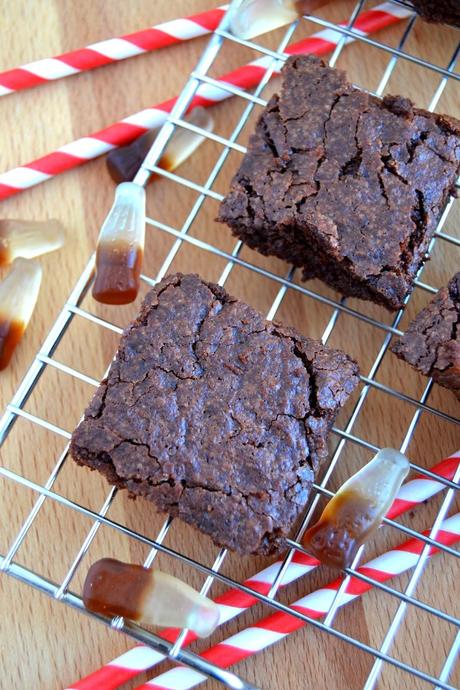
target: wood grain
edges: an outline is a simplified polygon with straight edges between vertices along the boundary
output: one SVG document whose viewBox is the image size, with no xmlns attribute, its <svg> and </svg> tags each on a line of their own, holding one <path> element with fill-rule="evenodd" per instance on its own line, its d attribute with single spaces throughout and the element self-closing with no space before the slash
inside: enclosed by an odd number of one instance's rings
<svg viewBox="0 0 460 690">
<path fill-rule="evenodd" d="M 0 100 L 0 163 L 3 171 L 179 92 L 205 44 L 205 38 L 152 55 L 147 55 Z M 0 580 L 2 623 L 0 627 L 1 688 L 37 688 L 52 690 L 64 687 L 130 647 L 130 640 L 4 576 Z M 60 218 L 68 229 L 65 249 L 43 258 L 44 280 L 37 311 L 9 370 L 0 377 L 0 405 L 6 406 L 94 248 L 97 231 L 112 199 L 114 189 L 101 159 L 2 203 L 0 217 Z M 18 0 L 14 3 L 0 0 L 0 70 L 206 8 L 210 0 L 131 0 L 128 4 L 111 0 Z M 266 690 L 298 688 L 360 689 L 373 663 L 369 656 L 310 627 L 237 667 L 240 674 Z M 17 556 L 17 561 L 58 582 L 65 575 L 91 525 L 88 520 L 47 500 Z M 453 627 L 429 614 L 410 608 L 392 650 L 396 657 L 434 674 L 439 673 L 455 634 Z M 18 421 L 1 451 L 2 464 L 36 481 L 45 482 L 65 444 L 65 440 L 23 420 Z M 25 408 L 71 431 L 92 393 L 92 388 L 48 367 Z M 117 336 L 77 317 L 57 350 L 56 359 L 95 377 L 101 377 L 116 348 Z M 402 442 L 415 408 L 373 389 L 352 432 L 376 444 L 396 446 Z M 334 626 L 369 644 L 380 646 L 398 602 L 382 592 L 373 592 L 338 614 Z M 435 415 L 422 414 L 407 453 L 416 462 L 427 467 L 459 446 L 458 429 Z M 458 562 L 444 555 L 428 565 L 415 594 L 425 601 L 459 616 Z M 367 374 L 385 339 L 383 331 L 341 314 L 329 342 L 350 351 Z M 195 194 L 163 179 L 148 189 L 148 214 L 179 229 L 185 223 L 196 199 Z M 13 483 L 0 480 L 0 553 L 6 551 L 37 497 Z M 320 337 L 333 310 L 292 290 L 284 299 L 277 317 L 311 335 Z M 458 32 L 417 22 L 406 47 L 412 53 L 445 67 L 454 51 Z M 55 487 L 57 491 L 94 509 L 100 509 L 108 490 L 101 478 L 66 462 Z M 374 48 L 354 45 L 346 48 L 337 63 L 361 86 L 375 89 L 390 56 Z M 88 564 L 102 555 L 140 562 L 147 555 L 145 548 L 109 529 L 101 528 L 71 587 L 78 593 Z M 422 106 L 427 106 L 440 76 L 400 60 L 385 91 L 409 94 Z M 266 312 L 280 285 L 236 266 L 227 283 L 230 291 Z M 109 512 L 110 517 L 154 538 L 163 521 L 145 501 L 133 503 L 120 494 Z M 379 370 L 377 380 L 417 398 L 426 382 L 388 353 Z M 228 231 L 214 222 L 218 206 L 206 200 L 189 232 L 230 252 L 235 244 Z M 177 523 L 171 528 L 165 543 L 211 565 L 217 550 L 194 531 Z M 194 270 L 208 279 L 218 280 L 225 261 L 184 244 L 171 269 Z M 439 288 L 459 266 L 457 249 L 439 241 L 422 279 Z M 200 183 L 208 177 L 221 150 L 217 144 L 206 143 L 180 173 Z M 155 277 L 172 243 L 171 237 L 149 228 L 144 272 Z M 347 443 L 330 484 L 334 489 L 370 455 Z M 229 135 L 246 105 L 234 99 L 214 109 L 217 133 Z M 428 686 L 386 664 L 378 687 L 412 690 Z M 248 49 L 226 45 L 211 72 L 219 74 L 254 57 Z M 279 595 L 282 601 L 291 601 L 330 579 L 333 573 L 322 569 Z M 262 559 L 229 556 L 222 571 L 236 578 L 245 578 L 265 563 Z M 126 324 L 138 308 L 102 308 L 87 297 L 83 307 L 120 325 Z M 434 520 L 439 499 L 400 519 L 404 524 L 423 530 Z M 460 116 L 459 82 L 451 82 L 444 91 L 437 109 Z M 454 416 L 459 407 L 451 393 L 434 386 L 428 403 Z M 242 258 L 281 276 L 288 270 L 282 262 L 243 249 Z M 403 540 L 401 534 L 386 528 L 366 549 L 367 558 Z M 199 587 L 203 577 L 163 556 L 157 563 Z M 231 153 L 214 187 L 224 192 L 240 158 Z M 355 5 L 351 0 L 338 0 L 324 11 L 327 18 L 344 19 Z M 350 300 L 351 307 L 390 324 L 392 317 L 378 307 Z M 401 326 L 428 300 L 427 292 L 416 289 Z M 224 628 L 227 635 L 266 612 L 260 606 Z M 456 202 L 445 229 L 457 235 L 460 224 L 460 202 Z M 379 39 L 396 46 L 402 34 L 402 26 L 380 33 Z M 281 32 L 263 38 L 264 44 L 275 48 Z M 344 427 L 353 407 L 350 403 L 337 422 Z M 322 295 L 335 295 L 316 281 L 311 286 Z M 315 30 L 306 21 L 294 39 Z M 402 591 L 409 580 L 405 575 L 393 584 Z M 460 668 L 455 669 L 450 682 L 460 685 Z M 246 142 L 253 116 L 239 140 Z"/>
</svg>

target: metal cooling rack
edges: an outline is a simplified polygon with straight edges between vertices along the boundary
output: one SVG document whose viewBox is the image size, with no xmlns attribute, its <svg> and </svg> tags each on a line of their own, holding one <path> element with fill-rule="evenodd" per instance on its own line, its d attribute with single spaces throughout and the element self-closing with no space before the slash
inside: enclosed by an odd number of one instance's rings
<svg viewBox="0 0 460 690">
<path fill-rule="evenodd" d="M 348 306 L 345 298 L 338 301 L 315 292 L 307 286 L 295 284 L 293 268 L 283 277 L 240 258 L 242 243 L 237 241 L 231 254 L 188 233 L 206 199 L 220 201 L 222 197 L 213 186 L 230 152 L 244 153 L 245 149 L 237 141 L 255 106 L 264 106 L 263 92 L 273 72 L 286 57 L 283 53 L 293 34 L 297 23 L 288 28 L 276 51 L 236 38 L 227 32 L 225 19 L 213 35 L 167 121 L 161 130 L 135 180 L 144 186 L 153 172 L 194 191 L 199 195 L 181 228 L 172 227 L 154 218 L 145 219 L 153 231 L 165 233 L 176 239 L 156 278 L 141 277 L 150 287 L 166 275 L 180 248 L 191 246 L 227 261 L 218 283 L 223 286 L 236 265 L 252 271 L 277 284 L 278 291 L 267 315 L 268 320 L 274 318 L 288 290 L 294 290 L 334 310 L 321 337 L 324 343 L 328 341 L 341 314 L 346 314 L 384 332 L 384 340 L 367 376 L 361 376 L 362 386 L 358 399 L 343 429 L 334 426 L 333 432 L 339 440 L 330 464 L 320 484 L 315 485 L 314 496 L 296 539 L 290 541 L 291 548 L 267 597 L 260 595 L 219 572 L 226 557 L 226 550 L 219 551 L 211 568 L 165 546 L 163 542 L 172 524 L 171 518 L 166 520 L 155 540 L 109 519 L 106 515 L 117 494 L 116 489 L 111 489 L 100 511 L 96 512 L 53 491 L 53 486 L 67 459 L 68 443 L 46 482 L 39 484 L 4 467 L 0 467 L 0 476 L 20 486 L 30 488 L 39 495 L 32 509 L 6 554 L 0 556 L 0 570 L 81 611 L 85 611 L 81 598 L 70 591 L 69 587 L 82 560 L 89 549 L 101 525 L 105 525 L 151 548 L 145 564 L 151 566 L 157 554 L 163 552 L 191 566 L 207 576 L 202 591 L 206 594 L 215 580 L 249 593 L 274 610 L 286 611 L 331 636 L 346 642 L 370 655 L 372 666 L 363 690 L 374 689 L 382 665 L 390 664 L 420 680 L 421 685 L 448 689 L 450 673 L 457 659 L 460 647 L 459 619 L 415 598 L 414 593 L 425 566 L 430 545 L 435 545 L 451 558 L 459 558 L 459 552 L 436 542 L 436 530 L 450 508 L 459 485 L 460 471 L 452 481 L 442 479 L 414 463 L 411 468 L 444 484 L 445 492 L 429 537 L 425 537 L 411 528 L 389 520 L 384 521 L 404 535 L 415 536 L 427 544 L 402 593 L 356 572 L 359 555 L 348 574 L 368 582 L 396 600 L 395 613 L 379 648 L 366 644 L 334 627 L 334 620 L 345 582 L 323 623 L 286 608 L 276 597 L 283 574 L 321 496 L 330 496 L 328 482 L 347 442 L 375 452 L 380 448 L 353 432 L 369 391 L 377 390 L 412 407 L 413 414 L 400 449 L 406 451 L 422 415 L 435 415 L 452 425 L 458 425 L 460 420 L 428 404 L 432 383 L 428 381 L 421 397 L 417 400 L 375 380 L 393 335 L 398 335 L 403 311 L 397 312 L 390 326 Z M 0 421 L 0 447 L 4 443 L 16 420 L 22 417 L 69 441 L 70 434 L 54 424 L 25 410 L 25 405 L 46 368 L 51 367 L 86 384 L 98 386 L 97 380 L 58 361 L 54 356 L 55 351 L 76 316 L 90 321 L 102 328 L 121 333 L 121 328 L 80 307 L 92 283 L 94 255 L 87 265 Z M 46 499 L 91 518 L 92 526 L 62 581 L 54 582 L 16 562 L 15 558 L 20 546 L 25 545 L 30 530 Z M 397 659 L 389 652 L 408 607 L 417 607 L 433 616 L 446 620 L 456 629 L 456 636 L 437 677 Z M 416 17 L 409 18 L 396 48 L 364 36 L 353 28 L 355 20 L 366 4 L 365 0 L 360 0 L 353 9 L 347 28 L 342 28 L 317 16 L 308 18 L 317 25 L 340 32 L 342 37 L 330 60 L 331 65 L 335 64 L 349 37 L 387 53 L 390 58 L 375 94 L 381 96 L 398 61 L 406 61 L 438 74 L 440 79 L 429 106 L 429 110 L 434 110 L 448 82 L 460 80 L 460 75 L 455 70 L 460 50 L 459 43 L 447 66 L 433 65 L 405 51 L 405 46 L 416 21 Z M 176 126 L 193 130 L 221 145 L 222 150 L 206 182 L 201 185 L 156 166 Z M 231 136 L 225 137 L 198 129 L 182 119 L 189 104 L 200 84 L 208 84 L 227 91 L 246 102 L 245 109 Z M 272 58 L 271 66 L 253 94 L 218 82 L 209 75 L 209 71 L 226 41 L 240 44 Z M 119 618 L 113 620 L 91 614 L 106 624 L 118 628 L 130 636 L 232 688 L 252 688 L 250 684 L 182 648 L 183 634 L 172 644 L 143 628 Z M 454 201 L 450 200 L 430 246 L 430 253 L 437 241 L 450 244 L 456 251 L 460 246 L 459 239 L 443 231 L 445 220 Z M 419 289 L 435 294 L 436 289 L 421 280 L 419 274 L 416 284 Z"/>
</svg>

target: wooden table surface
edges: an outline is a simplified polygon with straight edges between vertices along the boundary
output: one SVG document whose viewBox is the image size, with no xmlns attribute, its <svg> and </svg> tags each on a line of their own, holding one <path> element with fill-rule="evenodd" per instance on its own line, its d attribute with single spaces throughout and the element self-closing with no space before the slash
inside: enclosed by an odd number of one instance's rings
<svg viewBox="0 0 460 690">
<path fill-rule="evenodd" d="M 202 39 L 152 55 L 146 55 L 0 100 L 0 168 L 6 170 L 179 92 L 207 41 Z M 129 639 L 5 576 L 0 579 L 2 621 L 0 627 L 1 687 L 58 690 L 132 646 Z M 114 189 L 101 159 L 2 203 L 0 217 L 41 219 L 57 216 L 66 226 L 66 245 L 60 252 L 43 257 L 44 279 L 36 314 L 9 370 L 0 376 L 0 406 L 6 406 L 95 246 L 98 228 L 110 205 Z M 207 8 L 210 0 L 132 0 L 128 3 L 114 0 L 18 0 L 14 3 L 0 1 L 0 70 Z M 368 655 L 310 626 L 236 668 L 239 674 L 267 690 L 361 688 L 373 662 Z M 16 556 L 16 561 L 59 583 L 64 577 L 92 523 L 87 518 L 47 500 Z M 456 632 L 451 624 L 410 606 L 392 649 L 394 656 L 432 674 L 439 674 Z M 45 482 L 65 445 L 64 439 L 23 419 L 18 421 L 1 451 L 3 465 L 37 482 Z M 71 431 L 92 393 L 92 387 L 48 367 L 25 409 Z M 118 342 L 116 335 L 77 316 L 57 350 L 55 359 L 100 379 Z M 371 390 L 352 432 L 374 444 L 400 446 L 416 408 L 378 390 Z M 387 593 L 373 592 L 337 614 L 334 626 L 366 643 L 379 646 L 399 602 Z M 456 559 L 443 554 L 429 563 L 414 594 L 421 600 L 459 616 L 459 573 Z M 427 467 L 459 447 L 458 428 L 436 415 L 422 414 L 407 452 L 413 461 Z M 385 332 L 342 313 L 329 341 L 350 351 L 367 375 L 385 339 Z M 148 189 L 148 214 L 179 229 L 183 226 L 197 195 L 164 179 Z M 3 478 L 0 482 L 0 553 L 5 553 L 37 497 L 31 492 Z M 331 315 L 332 309 L 291 289 L 276 316 L 310 335 L 320 337 Z M 426 25 L 418 20 L 405 48 L 413 54 L 446 67 L 455 48 L 458 31 Z M 98 533 L 70 588 L 79 593 L 88 564 L 104 554 L 141 563 L 147 554 L 145 547 L 105 526 Z M 95 510 L 100 509 L 108 490 L 103 480 L 67 461 L 55 485 L 56 491 Z M 375 90 L 390 56 L 381 50 L 358 45 L 346 47 L 338 61 L 359 85 Z M 385 91 L 405 93 L 426 108 L 441 77 L 434 73 L 400 60 Z M 226 283 L 230 291 L 266 312 L 280 287 L 276 282 L 236 266 Z M 109 512 L 109 517 L 154 538 L 164 520 L 143 501 L 132 502 L 120 493 Z M 387 353 L 376 379 L 418 399 L 427 382 Z M 203 203 L 189 233 L 230 252 L 235 242 L 228 231 L 214 222 L 218 206 L 211 200 Z M 218 551 L 208 540 L 176 522 L 166 537 L 166 543 L 210 565 Z M 170 269 L 199 271 L 206 279 L 217 280 L 226 263 L 203 251 L 184 244 Z M 422 278 L 438 288 L 459 268 L 458 249 L 439 240 Z M 221 149 L 209 141 L 181 170 L 183 176 L 202 183 L 208 177 Z M 149 228 L 144 273 L 155 277 L 173 241 L 170 236 Z M 370 456 L 363 448 L 347 443 L 329 485 L 334 488 Z M 217 133 L 230 135 L 245 105 L 234 99 L 214 109 Z M 429 687 L 421 681 L 386 664 L 378 687 L 390 689 Z M 226 45 L 211 72 L 222 73 L 254 57 L 250 50 Z M 87 296 L 82 307 L 123 327 L 138 308 L 103 308 Z M 240 580 L 266 563 L 262 559 L 228 556 L 222 571 Z M 279 595 L 287 603 L 327 581 L 335 574 L 322 569 Z M 418 530 L 430 526 L 441 501 L 435 500 L 399 520 Z M 404 540 L 404 534 L 387 527 L 366 549 L 366 558 Z M 453 395 L 435 386 L 429 396 L 429 404 L 455 416 L 459 410 Z M 437 109 L 460 116 L 459 82 L 447 85 Z M 200 587 L 203 577 L 165 557 L 158 557 L 158 564 Z M 281 261 L 263 258 L 244 248 L 242 258 L 282 276 L 287 268 Z M 348 305 L 389 325 L 393 317 L 380 308 L 349 299 Z M 327 17 L 343 21 L 354 6 L 353 0 L 338 0 L 324 12 Z M 214 187 L 223 193 L 240 157 L 231 153 Z M 402 321 L 402 328 L 430 296 L 418 287 Z M 459 235 L 460 202 L 456 202 L 444 229 Z M 380 33 L 381 40 L 396 46 L 404 30 L 402 25 Z M 245 624 L 267 612 L 260 605 L 241 619 Z M 337 421 L 343 429 L 353 408 L 352 400 Z M 310 286 L 322 295 L 338 297 L 316 281 Z M 262 40 L 274 48 L 282 34 L 276 33 Z M 403 591 L 409 577 L 399 577 L 393 587 Z M 294 38 L 313 31 L 305 21 Z M 458 664 L 451 677 L 452 685 L 460 685 Z M 239 622 L 225 626 L 226 635 L 238 630 Z M 246 143 L 252 120 L 239 140 Z M 331 435 L 331 451 L 339 440 Z"/>
</svg>

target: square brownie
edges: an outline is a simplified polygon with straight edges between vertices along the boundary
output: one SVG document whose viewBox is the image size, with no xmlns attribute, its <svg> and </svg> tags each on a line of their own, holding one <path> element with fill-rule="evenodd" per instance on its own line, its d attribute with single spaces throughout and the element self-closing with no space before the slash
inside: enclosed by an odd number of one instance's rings
<svg viewBox="0 0 460 690">
<path fill-rule="evenodd" d="M 303 269 L 305 279 L 320 278 L 343 294 L 377 302 L 392 310 L 400 308 L 406 295 L 412 290 L 414 277 L 424 260 L 427 248 L 460 171 L 460 121 L 415 108 L 410 101 L 401 97 L 387 97 L 381 100 L 357 89 L 347 82 L 344 72 L 327 67 L 320 59 L 312 56 L 296 56 L 288 59 L 284 67 L 281 96 L 274 95 L 260 117 L 243 161 L 220 208 L 219 220 L 228 224 L 235 235 L 262 254 L 278 256 Z"/>
<path fill-rule="evenodd" d="M 223 289 L 194 275 L 177 274 L 164 279 L 146 297 L 137 320 L 124 332 L 115 358 L 72 438 L 71 453 L 77 463 L 100 471 L 114 485 L 127 489 L 132 497 L 142 496 L 152 501 L 158 510 L 176 516 L 210 536 L 216 544 L 244 553 L 268 554 L 277 550 L 305 506 L 315 474 L 327 456 L 327 435 L 337 413 L 358 383 L 358 366 L 344 353 L 327 347 L 277 323 L 267 322 L 256 310 L 228 295 Z"/>
<path fill-rule="evenodd" d="M 460 400 L 460 343 L 458 339 L 458 327 L 460 319 L 460 271 L 451 280 L 447 286 L 441 289 L 427 307 L 421 311 L 409 325 L 403 337 L 395 342 L 391 349 L 393 353 L 423 374 L 434 379 L 438 384 L 452 390 Z"/>
</svg>

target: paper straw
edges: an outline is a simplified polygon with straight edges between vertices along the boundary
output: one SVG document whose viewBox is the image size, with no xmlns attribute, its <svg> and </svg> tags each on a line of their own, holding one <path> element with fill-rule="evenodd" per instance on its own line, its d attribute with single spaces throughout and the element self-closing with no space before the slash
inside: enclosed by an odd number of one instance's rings
<svg viewBox="0 0 460 690">
<path fill-rule="evenodd" d="M 218 26 L 226 11 L 227 4 L 208 11 L 162 23 L 143 30 L 91 44 L 85 47 L 53 57 L 38 60 L 0 73 L 0 97 L 19 91 L 35 87 L 43 84 L 129 58 L 209 34 Z"/>
<path fill-rule="evenodd" d="M 10 197 L 66 171 L 82 165 L 106 153 L 114 148 L 128 144 L 149 130 L 161 127 L 178 98 L 174 98 L 138 112 L 108 127 L 64 145 L 53 152 L 22 166 L 14 168 L 0 175 L 0 200 Z M 367 35 L 396 23 L 412 14 L 412 10 L 386 2 L 360 15 L 355 21 L 354 30 L 362 35 Z M 272 57 L 264 56 L 244 66 L 220 77 L 219 81 L 243 89 L 250 89 L 259 83 L 272 61 Z M 323 55 L 334 49 L 343 36 L 340 32 L 330 29 L 325 29 L 285 49 L 287 54 L 307 54 Z M 201 83 L 188 109 L 199 105 L 207 107 L 214 105 L 232 96 L 230 92 L 210 84 Z M 347 43 L 354 41 L 353 37 L 347 37 Z"/>
<path fill-rule="evenodd" d="M 149 648 L 139 645 L 118 657 L 100 669 L 72 685 L 66 690 L 113 690 L 131 678 L 164 660 L 165 656 Z M 402 486 L 392 506 L 386 516 L 393 519 L 435 495 L 445 488 L 445 484 L 429 477 L 419 474 Z M 236 617 L 260 601 L 256 597 L 234 588 L 224 593 L 215 599 L 220 609 L 221 618 L 220 625 Z M 300 552 L 296 552 L 283 577 L 281 588 L 305 575 L 320 565 L 318 560 Z M 247 587 L 263 595 L 267 595 L 278 573 L 283 561 L 279 560 L 248 579 L 243 584 Z M 452 480 L 460 463 L 460 450 L 431 468 L 431 472 L 445 479 Z M 180 631 L 176 629 L 170 629 L 159 632 L 160 636 L 172 642 L 175 641 Z M 197 637 L 189 632 L 183 646 L 190 644 Z"/>
</svg>

